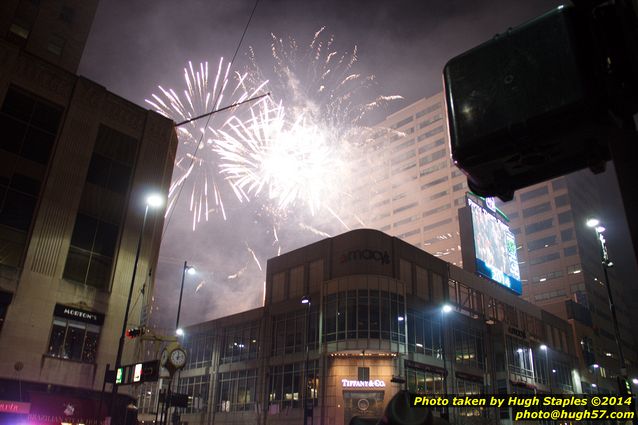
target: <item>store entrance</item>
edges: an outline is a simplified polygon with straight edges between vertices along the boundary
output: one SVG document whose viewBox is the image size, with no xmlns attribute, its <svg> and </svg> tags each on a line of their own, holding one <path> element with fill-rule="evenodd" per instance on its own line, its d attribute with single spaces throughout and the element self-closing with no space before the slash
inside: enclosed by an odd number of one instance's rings
<svg viewBox="0 0 638 425">
<path fill-rule="evenodd" d="M 344 408 L 344 425 L 348 425 L 352 417 L 357 416 L 369 418 L 379 418 L 383 415 L 384 401 L 384 391 L 347 391 L 343 390 Z"/>
</svg>

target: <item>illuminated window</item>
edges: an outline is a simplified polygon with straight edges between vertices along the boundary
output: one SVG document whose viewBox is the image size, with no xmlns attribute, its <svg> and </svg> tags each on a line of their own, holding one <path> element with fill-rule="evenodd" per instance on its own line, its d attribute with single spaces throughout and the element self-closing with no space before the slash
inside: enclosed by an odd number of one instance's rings
<svg viewBox="0 0 638 425">
<path fill-rule="evenodd" d="M 83 316 L 77 316 L 79 320 L 75 320 L 73 315 L 56 316 L 53 319 L 53 324 L 47 352 L 48 356 L 55 357 L 67 360 L 72 360 L 90 363 L 95 363 L 100 332 L 103 319 L 90 320 L 84 321 L 80 320 Z M 98 315 L 86 315 L 93 317 Z"/>
<path fill-rule="evenodd" d="M 218 394 L 216 411 L 221 412 L 252 411 L 255 409 L 255 401 L 257 382 L 257 369 L 251 369 L 232 372 L 220 373 L 218 384 Z"/>
<path fill-rule="evenodd" d="M 303 382 L 303 378 L 305 374 L 305 362 L 274 366 L 270 367 L 270 381 L 268 398 L 269 406 L 269 412 L 276 413 L 287 407 L 295 408 L 302 407 L 301 402 L 304 396 L 303 392 L 307 389 L 310 397 L 313 398 L 315 407 L 318 402 L 319 376 L 318 365 L 318 361 L 310 361 L 308 364 L 307 376 L 308 376 L 307 382 Z"/>
</svg>

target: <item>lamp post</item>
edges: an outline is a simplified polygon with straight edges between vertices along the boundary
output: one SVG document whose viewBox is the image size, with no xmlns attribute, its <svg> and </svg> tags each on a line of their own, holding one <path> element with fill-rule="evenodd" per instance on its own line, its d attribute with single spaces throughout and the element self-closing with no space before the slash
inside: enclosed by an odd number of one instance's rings
<svg viewBox="0 0 638 425">
<path fill-rule="evenodd" d="M 188 265 L 186 260 L 184 262 L 181 283 L 177 314 L 176 321 L 176 332 L 179 336 L 183 335 L 183 331 L 179 327 L 181 308 L 185 278 L 186 274 L 193 275 L 197 272 L 194 267 Z"/>
<path fill-rule="evenodd" d="M 600 366 L 597 364 L 593 364 L 592 366 L 594 374 L 595 380 L 596 381 L 595 384 L 592 384 L 592 387 L 595 387 L 597 393 L 601 391 L 599 390 L 598 385 L 598 371 Z"/>
<path fill-rule="evenodd" d="M 441 321 L 441 339 L 442 351 L 441 349 L 444 372 L 444 395 L 447 400 L 448 392 L 448 372 L 446 360 L 445 337 L 445 330 L 444 321 L 447 317 L 447 315 L 453 311 L 453 307 L 449 304 L 445 303 L 441 308 L 441 312 L 442 316 Z M 449 409 L 446 405 L 444 408 L 444 418 L 449 421 Z"/>
<path fill-rule="evenodd" d="M 303 381 L 304 388 L 303 393 L 303 400 L 304 416 L 303 424 L 308 425 L 308 417 L 313 415 L 313 404 L 314 402 L 311 397 L 309 385 L 308 367 L 309 357 L 309 316 L 311 305 L 311 298 L 308 296 L 303 296 L 300 303 L 306 306 L 305 323 L 305 355 Z"/>
<path fill-rule="evenodd" d="M 543 344 L 539 347 L 545 354 L 546 366 L 545 368 L 548 381 L 549 391 L 551 395 L 553 393 L 552 384 L 552 373 L 549 373 L 554 370 L 550 368 L 550 366 L 548 358 L 548 349 L 547 345 Z"/>
<path fill-rule="evenodd" d="M 596 233 L 597 239 L 600 245 L 601 258 L 604 274 L 605 284 L 607 291 L 609 307 L 612 316 L 612 320 L 614 328 L 616 342 L 619 356 L 620 369 L 619 374 L 624 381 L 626 381 L 627 375 L 627 371 L 622 347 L 622 343 L 619 328 L 615 306 L 608 276 L 608 268 L 612 267 L 613 263 L 609 258 L 605 239 L 603 235 L 605 229 L 601 224 L 599 220 L 595 218 L 591 218 L 586 221 L 587 226 L 593 228 Z M 623 393 L 625 389 L 621 385 L 619 381 L 619 394 Z"/>
<path fill-rule="evenodd" d="M 159 194 L 154 194 L 147 197 L 145 207 L 143 219 L 138 239 L 131 281 L 129 289 L 122 328 L 118 344 L 118 348 L 114 367 L 116 372 L 121 366 L 122 357 L 130 307 L 134 288 L 137 269 L 140 255 L 143 236 L 149 208 L 160 208 L 163 204 L 163 199 Z M 118 386 L 114 383 L 112 384 L 111 407 L 111 418 L 114 414 L 115 402 L 115 396 L 118 391 Z"/>
</svg>

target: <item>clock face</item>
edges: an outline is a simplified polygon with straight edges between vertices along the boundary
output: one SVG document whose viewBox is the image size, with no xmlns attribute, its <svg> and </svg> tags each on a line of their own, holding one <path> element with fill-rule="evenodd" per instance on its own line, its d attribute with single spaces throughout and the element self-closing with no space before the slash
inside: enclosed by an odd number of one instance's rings
<svg viewBox="0 0 638 425">
<path fill-rule="evenodd" d="M 186 359 L 186 353 L 181 349 L 176 349 L 170 353 L 170 360 L 172 364 L 176 367 L 182 367 L 185 365 Z"/>
<path fill-rule="evenodd" d="M 161 356 L 160 361 L 161 366 L 164 366 L 166 363 L 168 359 L 168 352 L 165 348 L 162 352 Z"/>
</svg>

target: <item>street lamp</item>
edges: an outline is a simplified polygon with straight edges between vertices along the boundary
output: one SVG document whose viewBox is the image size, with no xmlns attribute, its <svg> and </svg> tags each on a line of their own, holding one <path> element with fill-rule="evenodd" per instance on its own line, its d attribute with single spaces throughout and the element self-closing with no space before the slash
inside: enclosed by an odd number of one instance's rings
<svg viewBox="0 0 638 425">
<path fill-rule="evenodd" d="M 180 294 L 178 303 L 178 307 L 176 321 L 176 332 L 179 336 L 183 335 L 183 330 L 180 334 L 180 329 L 179 325 L 183 292 L 185 279 L 186 274 L 193 275 L 197 273 L 194 267 L 188 265 L 186 260 L 184 262 L 181 283 Z"/>
<path fill-rule="evenodd" d="M 446 361 L 445 338 L 444 339 L 445 332 L 445 328 L 443 325 L 444 321 L 449 313 L 453 312 L 453 307 L 449 304 L 445 303 L 441 308 L 441 312 L 442 316 L 441 321 L 441 331 L 442 357 L 444 373 L 444 395 L 447 400 L 448 392 L 448 371 Z M 445 406 L 445 419 L 449 421 L 449 410 L 447 406 Z"/>
<path fill-rule="evenodd" d="M 304 415 L 303 424 L 307 425 L 309 416 L 313 415 L 314 402 L 310 396 L 308 365 L 309 359 L 309 314 L 311 306 L 311 298 L 305 295 L 300 300 L 301 304 L 306 306 L 305 323 L 305 351 L 304 374 L 304 378 L 302 382 L 304 386 L 303 397 L 303 403 Z"/>
<path fill-rule="evenodd" d="M 619 356 L 620 369 L 619 374 L 625 382 L 626 381 L 627 373 L 623 351 L 621 338 L 616 311 L 608 275 L 608 268 L 612 267 L 613 263 L 609 258 L 605 239 L 603 235 L 605 229 L 601 224 L 599 220 L 595 218 L 589 218 L 586 223 L 588 227 L 592 227 L 595 230 L 597 239 L 600 245 L 601 258 L 604 274 L 605 284 L 607 291 L 609 307 L 612 316 L 612 320 L 614 328 L 616 342 Z M 623 393 L 625 390 L 618 381 L 619 393 Z"/>
<path fill-rule="evenodd" d="M 553 391 L 552 386 L 552 376 L 554 369 L 551 369 L 552 373 L 550 373 L 550 366 L 548 358 L 548 349 L 547 345 L 543 344 L 539 347 L 545 354 L 546 366 L 545 368 L 547 372 L 548 383 L 550 395 Z"/>
<path fill-rule="evenodd" d="M 136 273 L 140 255 L 143 236 L 149 208 L 157 209 L 163 205 L 163 197 L 158 194 L 151 194 L 146 199 L 143 220 L 138 239 L 130 287 L 129 290 L 121 334 L 119 340 L 117 353 L 115 363 L 115 370 L 117 371 L 121 366 L 124 344 L 129 313 L 135 283 Z M 112 385 L 111 408 L 111 417 L 113 417 L 115 404 L 115 396 L 118 391 L 118 387 L 114 382 Z"/>
</svg>

